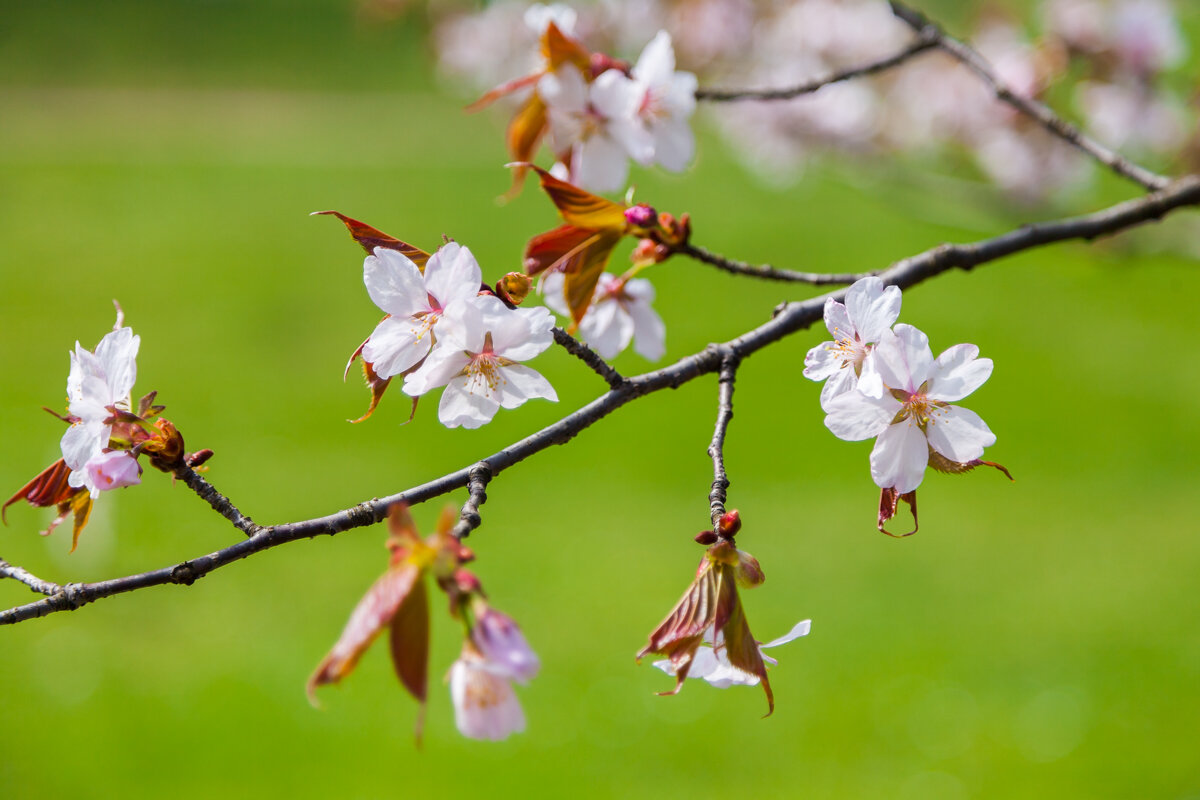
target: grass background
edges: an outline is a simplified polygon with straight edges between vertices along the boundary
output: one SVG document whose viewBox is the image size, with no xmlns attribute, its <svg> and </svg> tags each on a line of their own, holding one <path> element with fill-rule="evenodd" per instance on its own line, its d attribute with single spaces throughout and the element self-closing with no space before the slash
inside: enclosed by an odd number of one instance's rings
<svg viewBox="0 0 1200 800">
<path fill-rule="evenodd" d="M 380 647 L 314 712 L 301 688 L 385 560 L 381 527 L 294 544 L 219 571 L 189 588 L 162 587 L 0 630 L 0 783 L 6 796 L 458 796 L 769 795 L 828 797 L 1200 797 L 1200 631 L 1196 594 L 1195 454 L 1200 441 L 1195 262 L 1155 243 L 1194 235 L 1193 220 L 1177 219 L 1117 241 L 1046 248 L 908 291 L 901 318 L 928 331 L 936 350 L 969 340 L 997 361 L 995 375 L 970 403 L 1000 436 L 989 454 L 1017 475 L 930 476 L 921 488 L 922 533 L 898 542 L 876 533 L 866 445 L 840 443 L 822 427 L 817 387 L 799 373 L 817 330 L 759 353 L 741 369 L 727 454 L 732 502 L 747 520 L 740 542 L 760 559 L 769 580 L 744 598 L 755 633 L 766 640 L 811 617 L 814 633 L 776 653 L 777 714 L 764 721 L 761 692 L 689 684 L 679 698 L 654 697 L 670 680 L 631 657 L 685 588 L 700 550 L 689 539 L 706 524 L 715 381 L 707 378 L 627 407 L 566 446 L 543 453 L 493 481 L 475 547 L 479 573 L 496 604 L 518 618 L 544 661 L 543 675 L 520 691 L 530 730 L 499 745 L 466 741 L 455 734 L 447 692 L 433 689 L 424 750 L 411 746 L 415 708 L 398 687 Z M 603 382 L 557 350 L 536 360 L 562 398 L 505 413 L 478 432 L 441 429 L 430 401 L 410 426 L 396 390 L 367 424 L 346 424 L 366 407 L 366 391 L 340 369 L 379 316 L 361 287 L 361 253 L 334 220 L 305 215 L 333 207 L 428 248 L 445 232 L 471 247 L 491 278 L 517 267 L 524 240 L 556 222 L 548 202 L 531 188 L 507 207 L 493 202 L 507 184 L 498 116 L 462 116 L 460 98 L 435 87 L 421 35 L 411 25 L 366 26 L 345 2 L 42 2 L 8 10 L 0 39 L 0 398 L 0 486 L 14 490 L 56 457 L 60 426 L 38 408 L 62 406 L 68 350 L 77 338 L 90 348 L 111 325 L 114 296 L 142 341 L 137 393 L 155 389 L 192 447 L 216 450 L 208 478 L 262 524 L 320 515 L 424 481 L 495 451 L 596 397 Z M 760 187 L 706 134 L 695 167 L 684 177 L 634 170 L 640 197 L 665 210 L 692 212 L 697 243 L 743 258 L 829 271 L 869 270 L 942 241 L 982 238 L 1047 211 L 1006 211 L 986 185 L 922 177 L 920 164 L 819 165 L 786 193 Z M 54 582 L 89 581 L 147 570 L 226 546 L 237 535 L 184 489 L 152 473 L 140 488 L 102 499 L 76 553 L 68 555 L 69 531 L 39 539 L 49 511 L 12 507 L 0 555 Z M 654 270 L 672 360 L 761 323 L 779 301 L 807 296 L 803 289 L 734 279 L 684 260 Z M 453 626 L 435 616 L 432 675 L 440 676 L 458 653 Z M 1102 178 L 1066 211 L 1087 211 L 1129 194 L 1128 187 Z M 4 607 L 34 599 L 22 585 L 1 582 Z M 629 353 L 616 366 L 629 374 L 651 366 Z M 415 509 L 428 529 L 441 505 Z"/>
</svg>

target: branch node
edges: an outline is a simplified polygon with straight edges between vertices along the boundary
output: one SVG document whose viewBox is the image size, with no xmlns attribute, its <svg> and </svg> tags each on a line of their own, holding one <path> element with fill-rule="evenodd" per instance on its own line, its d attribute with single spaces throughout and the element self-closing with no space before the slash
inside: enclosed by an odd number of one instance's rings
<svg viewBox="0 0 1200 800">
<path fill-rule="evenodd" d="M 552 329 L 556 343 L 572 355 L 578 358 L 607 382 L 612 390 L 618 389 L 626 385 L 627 379 L 610 366 L 602 357 L 584 343 L 574 337 L 562 328 L 556 326 Z"/>
</svg>

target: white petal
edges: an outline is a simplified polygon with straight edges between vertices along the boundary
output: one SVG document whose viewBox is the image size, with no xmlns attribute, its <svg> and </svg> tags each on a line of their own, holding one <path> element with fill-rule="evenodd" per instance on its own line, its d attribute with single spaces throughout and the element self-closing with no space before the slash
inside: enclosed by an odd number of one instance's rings
<svg viewBox="0 0 1200 800">
<path fill-rule="evenodd" d="M 831 375 L 822 388 L 820 396 L 820 404 L 823 411 L 830 412 L 833 400 L 858 388 L 858 381 L 852 368 L 848 366 L 837 370 Z M 876 400 L 881 398 L 877 396 L 869 399 Z M 864 393 L 864 398 L 868 396 Z"/>
<path fill-rule="evenodd" d="M 928 442 L 924 433 L 910 419 L 889 427 L 879 436 L 870 458 L 872 477 L 880 488 L 894 488 L 901 494 L 915 490 L 922 482 L 928 459 Z"/>
<path fill-rule="evenodd" d="M 691 127 L 686 119 L 672 117 L 659 121 L 651 127 L 653 136 L 654 160 L 668 170 L 674 172 L 683 171 L 691 161 L 695 152 L 695 138 Z"/>
<path fill-rule="evenodd" d="M 629 156 L 642 165 L 648 165 L 654 162 L 656 151 L 656 145 L 655 136 L 639 121 L 621 118 L 610 121 L 606 127 L 607 136 L 620 145 Z"/>
<path fill-rule="evenodd" d="M 364 283 L 373 302 L 386 313 L 403 318 L 429 309 L 425 286 L 419 269 L 413 262 L 399 252 L 378 246 L 372 256 L 367 256 L 364 262 Z"/>
<path fill-rule="evenodd" d="M 987 381 L 993 370 L 992 359 L 978 358 L 978 348 L 971 344 L 960 344 L 946 350 L 938 357 L 928 395 L 930 399 L 945 402 L 954 402 L 969 395 Z"/>
<path fill-rule="evenodd" d="M 435 297 L 443 307 L 458 299 L 467 299 L 478 294 L 482 280 L 481 270 L 476 260 L 469 249 L 454 242 L 448 242 L 429 259 L 424 274 L 424 285 L 427 292 Z"/>
<path fill-rule="evenodd" d="M 96 348 L 96 356 L 104 371 L 111 402 L 127 400 L 136 379 L 136 358 L 140 344 L 140 337 L 133 334 L 131 328 L 125 327 L 105 335 Z"/>
<path fill-rule="evenodd" d="M 854 339 L 855 329 L 845 305 L 828 297 L 824 309 L 824 319 L 829 332 L 835 342 L 844 339 Z"/>
<path fill-rule="evenodd" d="M 578 68 L 568 62 L 559 67 L 556 71 L 547 73 L 540 78 L 537 85 L 537 93 L 546 104 L 554 110 L 576 113 L 585 112 L 587 105 L 587 84 Z"/>
<path fill-rule="evenodd" d="M 380 322 L 364 345 L 363 358 L 372 364 L 375 372 L 381 378 L 391 378 L 409 369 L 428 354 L 432 346 L 433 336 L 420 321 L 412 318 L 403 319 L 388 317 Z"/>
<path fill-rule="evenodd" d="M 901 293 L 899 288 L 894 286 L 884 288 L 881 278 L 871 276 L 860 280 L 851 286 L 846 296 L 846 309 L 863 343 L 878 342 L 884 331 L 890 328 L 897 320 L 901 307 Z"/>
<path fill-rule="evenodd" d="M 632 71 L 633 77 L 637 80 L 653 86 L 668 83 L 671 79 L 675 69 L 675 59 L 670 35 L 665 30 L 660 30 L 656 35 L 645 47 Z"/>
<path fill-rule="evenodd" d="M 514 409 L 530 399 L 541 398 L 556 402 L 558 398 L 556 392 L 546 378 L 531 368 L 523 365 L 512 365 L 501 369 L 501 376 L 504 381 L 500 388 L 500 405 L 507 409 Z"/>
<path fill-rule="evenodd" d="M 67 429 L 61 439 L 60 445 L 65 463 L 74 472 L 81 472 L 88 461 L 101 452 L 102 448 L 107 446 L 111 432 L 110 428 L 97 422 L 75 423 Z M 73 486 L 82 485 L 73 482 Z"/>
<path fill-rule="evenodd" d="M 583 322 L 588 323 L 586 327 L 581 323 L 580 330 L 589 344 L 605 359 L 613 359 L 627 347 L 632 339 L 634 330 L 633 321 L 615 299 L 606 298 L 590 308 Z"/>
<path fill-rule="evenodd" d="M 560 315 L 565 316 L 570 316 L 570 311 L 563 293 L 564 289 L 565 277 L 562 272 L 555 270 L 545 275 L 541 283 L 540 290 L 547 306 Z"/>
<path fill-rule="evenodd" d="M 825 424 L 838 438 L 848 441 L 858 441 L 877 436 L 884 432 L 901 407 L 900 403 L 889 396 L 879 399 L 868 398 L 856 391 L 842 394 L 832 400 L 829 404 Z"/>
<path fill-rule="evenodd" d="M 967 462 L 981 457 L 985 448 L 995 443 L 996 437 L 976 413 L 962 407 L 951 405 L 936 412 L 931 418 L 927 427 L 929 442 L 937 452 L 956 462 Z"/>
<path fill-rule="evenodd" d="M 478 666 L 460 659 L 451 668 L 449 681 L 457 728 L 461 734 L 470 738 L 497 741 L 505 738 L 512 733 L 519 733 L 525 729 L 525 717 L 509 681 Z"/>
<path fill-rule="evenodd" d="M 627 305 L 627 310 L 633 322 L 634 334 L 634 350 L 640 355 L 650 361 L 658 361 L 665 353 L 665 325 L 660 317 L 647 302 L 632 302 Z"/>
<path fill-rule="evenodd" d="M 494 398 L 490 392 L 470 390 L 468 376 L 461 376 L 453 378 L 443 392 L 439 405 L 439 419 L 447 428 L 461 427 L 475 429 L 491 421 L 500 406 L 498 399 Z"/>
<path fill-rule="evenodd" d="M 884 383 L 878 370 L 873 348 L 866 355 L 863 360 L 859 377 L 857 387 L 865 396 L 872 398 L 882 398 L 884 391 Z"/>
<path fill-rule="evenodd" d="M 505 314 L 509 319 L 503 332 L 493 334 L 493 343 L 496 353 L 505 358 L 516 361 L 525 361 L 535 357 L 550 347 L 554 341 L 552 330 L 554 326 L 554 318 L 545 307 L 531 307 L 512 310 L 505 308 Z"/>
<path fill-rule="evenodd" d="M 438 342 L 429 354 L 422 366 L 404 379 L 403 392 L 414 397 L 422 395 L 436 388 L 446 385 L 463 371 L 471 361 L 471 355 L 447 343 Z"/>
<path fill-rule="evenodd" d="M 644 89 L 617 69 L 609 69 L 596 78 L 591 85 L 588 97 L 592 108 L 608 121 L 621 119 L 632 120 L 640 103 Z"/>
<path fill-rule="evenodd" d="M 836 350 L 836 341 L 827 341 L 811 348 L 806 355 L 803 375 L 811 380 L 818 381 L 824 380 L 838 372 L 841 368 L 844 360 L 839 351 Z"/>
<path fill-rule="evenodd" d="M 603 135 L 595 135 L 576 147 L 572 160 L 572 176 L 579 187 L 598 192 L 612 192 L 622 190 L 626 184 L 629 168 L 627 151 L 611 139 Z"/>
<path fill-rule="evenodd" d="M 797 623 L 788 633 L 783 636 L 764 644 L 760 645 L 760 649 L 770 648 L 791 642 L 797 638 L 807 635 L 810 631 L 811 625 L 811 620 L 804 620 Z"/>
<path fill-rule="evenodd" d="M 889 387 L 914 393 L 931 374 L 935 363 L 925 334 L 911 325 L 897 324 L 891 332 L 883 332 L 875 349 L 876 367 L 884 383 Z"/>
</svg>

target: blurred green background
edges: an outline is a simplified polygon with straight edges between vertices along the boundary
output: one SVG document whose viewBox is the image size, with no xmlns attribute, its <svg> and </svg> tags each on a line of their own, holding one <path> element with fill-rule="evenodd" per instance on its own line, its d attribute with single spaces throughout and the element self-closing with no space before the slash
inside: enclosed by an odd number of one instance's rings
<svg viewBox="0 0 1200 800">
<path fill-rule="evenodd" d="M 1175 219 L 1118 241 L 1052 247 L 926 284 L 906 294 L 902 319 L 928 331 L 936 351 L 969 340 L 997 362 L 994 376 L 970 401 L 1000 438 L 988 454 L 1016 475 L 930 476 L 921 488 L 922 532 L 903 541 L 877 534 L 866 444 L 840 443 L 822 427 L 817 387 L 799 374 L 817 330 L 757 354 L 741 370 L 729 443 L 730 505 L 743 511 L 742 546 L 759 557 L 769 580 L 744 598 L 754 633 L 766 640 L 811 617 L 814 633 L 775 652 L 776 715 L 764 721 L 762 692 L 690 683 L 679 697 L 655 697 L 671 680 L 632 656 L 686 587 L 700 552 L 690 537 L 705 527 L 716 382 L 710 377 L 646 399 L 497 478 L 472 543 L 491 599 L 521 622 L 544 663 L 542 675 L 520 691 L 529 731 L 496 745 L 457 736 L 446 691 L 433 687 L 424 749 L 412 746 L 414 711 L 378 645 L 343 686 L 321 691 L 322 711 L 307 705 L 302 686 L 385 561 L 382 527 L 292 544 L 219 571 L 189 588 L 161 587 L 0 630 L 0 792 L 5 796 L 345 797 L 596 796 L 1030 797 L 1200 797 L 1200 616 L 1196 591 L 1200 552 L 1195 520 L 1200 372 L 1194 339 L 1200 278 L 1191 259 L 1156 246 L 1165 237 L 1195 241 L 1195 219 Z M 552 350 L 534 363 L 557 387 L 561 403 L 534 402 L 475 432 L 442 429 L 430 401 L 406 427 L 407 404 L 395 389 L 370 421 L 352 426 L 368 395 L 341 367 L 380 316 L 361 286 L 361 253 L 335 221 L 306 214 L 333 207 L 429 249 L 446 233 L 471 247 L 492 279 L 518 266 L 524 240 L 556 223 L 548 202 L 531 188 L 507 207 L 494 202 L 507 185 L 500 115 L 463 116 L 463 97 L 436 85 L 421 34 L 411 26 L 367 24 L 346 1 L 44 2 L 7 9 L 0 31 L 0 323 L 3 327 L 0 484 L 6 496 L 56 457 L 61 426 L 38 407 L 62 408 L 69 347 L 94 345 L 110 327 L 117 297 L 142 343 L 136 394 L 155 389 L 192 447 L 216 450 L 208 478 L 261 524 L 319 516 L 462 467 L 595 398 L 605 385 L 570 357 Z M 917 164 L 818 165 L 786 193 L 759 187 L 705 134 L 697 162 L 685 177 L 634 170 L 641 200 L 693 215 L 696 242 L 722 253 L 806 269 L 867 271 L 945 240 L 977 239 L 1051 210 L 1008 212 L 986 185 L 921 177 Z M 103 497 L 74 555 L 67 530 L 40 539 L 51 512 L 13 506 L 0 555 L 56 582 L 98 580 L 160 567 L 228 545 L 239 536 L 192 494 L 155 472 L 139 488 Z M 780 300 L 806 297 L 804 289 L 737 280 L 682 259 L 653 270 L 672 360 L 761 323 Z M 455 628 L 443 614 L 434 618 L 434 684 L 458 654 Z M 1087 211 L 1129 195 L 1129 187 L 1103 179 L 1068 211 Z M 37 599 L 15 581 L 1 581 L 3 607 Z M 436 502 L 414 510 L 427 530 L 441 508 Z M 651 366 L 629 353 L 616 366 L 631 374 Z"/>
</svg>

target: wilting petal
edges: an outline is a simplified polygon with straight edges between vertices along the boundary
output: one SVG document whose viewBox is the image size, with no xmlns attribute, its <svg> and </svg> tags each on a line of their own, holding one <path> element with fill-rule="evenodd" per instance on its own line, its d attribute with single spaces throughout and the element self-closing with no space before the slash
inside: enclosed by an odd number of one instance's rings
<svg viewBox="0 0 1200 800">
<path fill-rule="evenodd" d="M 995 443 L 996 437 L 976 413 L 965 408 L 951 405 L 934 413 L 927 426 L 928 442 L 933 448 L 944 456 L 956 462 L 968 462 L 981 457 L 985 448 Z"/>
<path fill-rule="evenodd" d="M 901 495 L 913 491 L 922 483 L 928 459 L 928 442 L 924 433 L 909 419 L 889 427 L 879 436 L 870 457 L 872 477 L 877 485 L 883 488 L 895 488 Z"/>
</svg>

